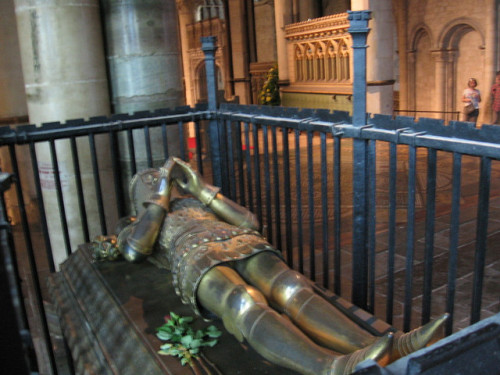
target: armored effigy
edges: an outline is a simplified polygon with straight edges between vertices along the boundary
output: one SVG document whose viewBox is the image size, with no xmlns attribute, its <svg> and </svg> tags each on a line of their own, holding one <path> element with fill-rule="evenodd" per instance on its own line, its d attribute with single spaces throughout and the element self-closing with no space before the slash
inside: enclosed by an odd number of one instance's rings
<svg viewBox="0 0 500 375">
<path fill-rule="evenodd" d="M 366 359 L 372 359 L 383 365 L 423 347 L 435 340 L 438 329 L 446 319 L 446 315 L 409 333 L 390 333 L 381 337 L 374 337 L 315 292 L 309 280 L 286 265 L 278 252 L 258 233 L 259 223 L 252 213 L 222 195 L 217 188 L 207 183 L 185 161 L 171 157 L 162 168 L 148 170 L 135 175 L 130 186 L 130 195 L 137 211 L 137 217 L 123 220 L 119 227 L 117 236 L 96 241 L 94 254 L 97 259 L 115 259 L 120 256 L 132 262 L 139 262 L 148 258 L 158 265 L 171 269 L 176 291 L 185 303 L 191 305 L 194 311 L 205 318 L 218 317 L 223 321 L 225 328 L 239 340 L 248 342 L 257 352 L 270 361 L 303 374 L 351 374 L 358 363 Z M 174 185 L 191 197 L 170 199 Z"/>
</svg>

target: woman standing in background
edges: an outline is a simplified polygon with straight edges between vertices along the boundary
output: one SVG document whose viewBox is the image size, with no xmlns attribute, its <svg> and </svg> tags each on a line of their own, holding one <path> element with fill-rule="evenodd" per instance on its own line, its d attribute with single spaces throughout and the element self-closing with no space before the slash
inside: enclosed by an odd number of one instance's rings
<svg viewBox="0 0 500 375">
<path fill-rule="evenodd" d="M 462 100 L 464 104 L 464 121 L 471 122 L 476 122 L 479 114 L 479 103 L 481 102 L 481 98 L 480 91 L 476 88 L 478 84 L 476 78 L 470 78 L 468 81 L 468 87 L 464 90 Z"/>
</svg>

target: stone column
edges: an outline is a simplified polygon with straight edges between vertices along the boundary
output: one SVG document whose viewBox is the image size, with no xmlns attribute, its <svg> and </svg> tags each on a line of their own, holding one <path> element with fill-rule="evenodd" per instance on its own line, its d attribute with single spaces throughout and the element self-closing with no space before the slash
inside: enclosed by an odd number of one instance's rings
<svg viewBox="0 0 500 375">
<path fill-rule="evenodd" d="M 27 120 L 28 113 L 21 64 L 21 60 L 14 5 L 12 1 L 0 1 L 0 35 L 2 35 L 2 40 L 0 43 L 0 116 L 1 124 L 12 125 Z M 7 210 L 7 214 L 14 224 L 19 221 L 15 189 L 11 188 L 6 191 L 5 196 Z M 5 146 L 0 151 L 0 167 L 2 171 L 12 173 L 12 169 L 8 162 L 10 160 L 9 151 Z M 27 169 L 23 169 L 21 179 L 24 181 L 33 181 Z M 21 154 L 19 158 L 22 165 L 29 163 L 29 155 Z M 27 201 L 25 203 L 29 204 L 31 202 Z"/>
<path fill-rule="evenodd" d="M 127 113 L 164 108 L 174 108 L 185 103 L 184 89 L 182 79 L 182 68 L 176 4 L 175 0 L 102 0 L 105 22 L 108 60 L 114 113 Z M 134 134 L 136 169 L 138 171 L 149 167 L 143 131 L 138 129 Z M 130 165 L 133 156 L 129 155 L 126 134 L 121 134 L 120 142 L 123 185 L 127 186 L 134 172 Z M 160 127 L 150 131 L 153 164 L 156 168 L 164 163 L 163 140 Z M 167 127 L 167 142 L 169 155 L 180 156 L 180 135 L 177 127 Z"/>
<path fill-rule="evenodd" d="M 182 74 L 181 55 L 178 26 L 177 12 L 175 0 L 103 0 L 107 46 L 107 57 L 109 64 L 112 93 L 113 107 L 115 113 L 130 113 L 138 111 L 179 106 L 184 104 L 184 92 L 182 84 Z"/>
<path fill-rule="evenodd" d="M 15 0 L 15 7 L 29 117 L 31 122 L 36 124 L 109 114 L 109 104 L 98 0 Z M 58 141 L 56 145 L 59 163 L 59 167 L 64 205 L 60 207 L 54 181 L 55 174 L 47 144 L 37 144 L 38 167 L 42 173 L 41 178 L 45 208 L 50 235 L 50 240 L 56 266 L 66 257 L 66 253 L 84 241 L 84 235 L 78 205 L 71 154 L 68 142 Z M 89 228 L 92 236 L 102 233 L 96 205 L 90 155 L 81 153 L 80 162 L 81 173 L 85 190 L 85 199 Z M 66 214 L 66 221 L 69 225 L 69 239 L 62 230 L 60 209 L 64 207 Z M 87 140 L 82 140 L 81 147 L 89 151 Z M 101 173 L 109 170 L 110 166 L 101 164 Z"/>
<path fill-rule="evenodd" d="M 228 9 L 231 16 L 229 33 L 232 53 L 232 59 L 235 96 L 238 96 L 240 104 L 250 104 L 252 100 L 252 95 L 250 85 L 249 64 L 250 60 L 249 41 L 245 4 L 245 1 L 239 0 L 228 0 Z"/>
<path fill-rule="evenodd" d="M 489 16 L 485 17 L 486 22 L 485 33 L 485 70 L 484 77 L 485 81 L 481 92 L 482 100 L 480 114 L 478 120 L 478 124 L 485 123 L 490 123 L 492 120 L 492 111 L 491 107 L 492 103 L 491 92 L 491 86 L 494 84 L 496 71 L 500 70 L 500 65 L 497 59 L 498 53 L 497 33 L 498 23 L 498 16 L 497 1 L 493 0 L 489 0 L 487 3 L 487 8 L 484 13 Z"/>
<path fill-rule="evenodd" d="M 177 8 L 179 20 L 180 46 L 183 58 L 182 62 L 185 90 L 186 104 L 192 106 L 196 105 L 193 84 L 196 78 L 191 75 L 190 67 L 189 50 L 189 38 L 186 26 L 194 22 L 192 15 L 193 11 L 189 3 L 187 4 L 183 1 L 177 0 Z"/>
<path fill-rule="evenodd" d="M 277 0 L 274 2 L 275 18 L 276 41 L 277 45 L 277 57 L 279 69 L 279 82 L 280 86 L 288 85 L 290 81 L 289 63 L 288 59 L 289 55 L 287 51 L 287 42 L 285 38 L 285 26 L 291 23 L 292 15 L 292 8 L 290 0 Z M 293 62 L 293 51 L 290 55 Z"/>
<path fill-rule="evenodd" d="M 446 75 L 448 58 L 447 51 L 433 51 L 432 54 L 435 64 L 435 81 L 434 106 L 433 110 L 439 112 L 445 111 L 446 90 L 447 74 Z"/>
<path fill-rule="evenodd" d="M 370 0 L 351 0 L 351 8 L 353 11 L 357 11 L 366 10 L 370 9 Z"/>
<path fill-rule="evenodd" d="M 407 81 L 406 88 L 404 89 L 407 100 L 407 106 L 401 109 L 416 110 L 416 104 L 416 50 L 411 50 L 413 51 L 408 51 L 407 56 Z M 414 115 L 412 114 L 403 114 L 406 115 Z M 401 90 L 403 92 L 403 85 Z"/>
<path fill-rule="evenodd" d="M 24 83 L 21 66 L 21 61 L 14 6 L 11 1 L 2 1 L 0 4 L 0 27 L 2 38 L 0 45 L 0 119 L 14 119 L 27 116 L 27 112 L 26 97 L 24 89 Z"/>
<path fill-rule="evenodd" d="M 371 32 L 369 33 L 367 43 L 369 47 L 367 51 L 367 111 L 371 113 L 392 115 L 393 111 L 394 77 L 394 46 L 395 24 L 392 6 L 392 0 L 378 0 L 370 2 L 370 9 L 373 15 L 370 25 Z"/>
<path fill-rule="evenodd" d="M 399 82 L 396 82 L 395 90 L 399 90 L 399 109 L 411 109 L 408 96 L 409 90 L 409 63 L 408 59 L 409 57 L 407 37 L 407 24 L 408 20 L 407 9 L 407 0 L 394 0 L 393 3 L 395 10 L 395 16 L 397 24 L 397 32 L 398 40 L 397 40 L 399 64 Z"/>
</svg>

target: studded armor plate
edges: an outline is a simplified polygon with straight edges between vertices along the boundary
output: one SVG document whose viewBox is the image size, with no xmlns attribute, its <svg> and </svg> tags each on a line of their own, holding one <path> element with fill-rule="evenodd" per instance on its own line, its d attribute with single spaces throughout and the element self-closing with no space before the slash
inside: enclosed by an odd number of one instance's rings
<svg viewBox="0 0 500 375">
<path fill-rule="evenodd" d="M 184 198 L 171 201 L 171 209 L 164 222 L 158 243 L 159 247 L 153 252 L 154 262 L 170 268 L 176 293 L 182 298 L 183 302 L 191 305 L 198 314 L 202 315 L 196 300 L 196 290 L 203 275 L 216 265 L 246 258 L 264 251 L 270 251 L 279 254 L 262 236 L 259 232 L 250 229 L 240 228 L 222 221 L 210 210 L 197 200 L 190 198 Z"/>
</svg>

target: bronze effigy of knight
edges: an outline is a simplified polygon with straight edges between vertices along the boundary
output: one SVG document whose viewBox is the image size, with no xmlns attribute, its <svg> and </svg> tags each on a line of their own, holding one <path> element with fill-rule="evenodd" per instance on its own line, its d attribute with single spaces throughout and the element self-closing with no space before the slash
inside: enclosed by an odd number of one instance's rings
<svg viewBox="0 0 500 375">
<path fill-rule="evenodd" d="M 372 359 L 383 365 L 432 343 L 436 338 L 439 329 L 447 318 L 447 314 L 426 325 L 408 333 L 398 332 L 381 337 L 374 337 L 321 297 L 315 293 L 309 280 L 286 265 L 277 249 L 273 248 L 258 231 L 259 224 L 255 216 L 245 208 L 223 196 L 217 188 L 207 183 L 185 162 L 177 158 L 169 158 L 163 167 L 144 171 L 135 175 L 130 184 L 130 194 L 138 216 L 123 220 L 116 236 L 95 240 L 95 259 L 115 259 L 120 255 L 132 262 L 140 262 L 147 258 L 157 265 L 171 270 L 176 290 L 183 302 L 190 305 L 196 313 L 206 319 L 220 318 L 226 329 L 239 340 L 248 342 L 257 352 L 270 361 L 303 374 L 351 374 L 358 363 L 366 359 Z M 175 186 L 189 196 L 170 199 Z"/>
</svg>

